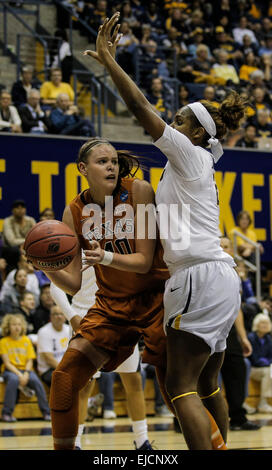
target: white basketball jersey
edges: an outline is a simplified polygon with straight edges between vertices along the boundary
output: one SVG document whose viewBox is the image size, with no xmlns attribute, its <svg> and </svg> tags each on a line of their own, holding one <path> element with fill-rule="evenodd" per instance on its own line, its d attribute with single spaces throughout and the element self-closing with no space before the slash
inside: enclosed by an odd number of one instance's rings
<svg viewBox="0 0 272 470">
<path fill-rule="evenodd" d="M 168 159 L 156 193 L 156 199 L 158 222 L 162 244 L 164 249 L 164 260 L 168 267 L 171 274 L 181 268 L 186 268 L 193 265 L 210 261 L 224 261 L 234 266 L 235 264 L 231 256 L 225 253 L 220 245 L 218 193 L 214 178 L 213 157 L 208 151 L 198 146 L 194 146 L 186 136 L 166 124 L 163 135 L 154 143 L 165 155 Z"/>
</svg>

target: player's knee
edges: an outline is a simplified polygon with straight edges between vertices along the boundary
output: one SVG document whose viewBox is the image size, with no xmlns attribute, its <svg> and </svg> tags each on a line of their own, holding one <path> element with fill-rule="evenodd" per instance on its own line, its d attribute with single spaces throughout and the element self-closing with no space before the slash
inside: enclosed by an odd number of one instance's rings
<svg viewBox="0 0 272 470">
<path fill-rule="evenodd" d="M 198 391 L 200 396 L 208 396 L 218 388 L 218 382 L 217 377 L 211 377 L 207 378 L 206 376 L 205 381 L 203 377 L 199 379 L 198 387 Z"/>
<path fill-rule="evenodd" d="M 169 397 L 172 398 L 178 395 L 189 391 L 196 390 L 196 384 L 188 379 L 189 380 L 184 380 L 183 376 L 177 379 L 177 377 L 172 375 L 173 374 L 166 374 L 165 385 L 165 387 Z"/>
<path fill-rule="evenodd" d="M 59 411 L 66 411 L 70 409 L 72 405 L 73 401 L 73 382 L 71 376 L 66 372 L 55 370 L 52 375 L 52 379 L 50 393 L 50 406 L 52 410 Z"/>
</svg>

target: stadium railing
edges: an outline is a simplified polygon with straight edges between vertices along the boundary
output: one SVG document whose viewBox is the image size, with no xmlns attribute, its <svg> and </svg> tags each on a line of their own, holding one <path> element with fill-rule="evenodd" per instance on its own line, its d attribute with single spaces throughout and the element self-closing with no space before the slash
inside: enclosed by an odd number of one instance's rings
<svg viewBox="0 0 272 470">
<path fill-rule="evenodd" d="M 254 242 L 247 237 L 236 230 L 234 230 L 233 233 L 234 237 L 233 240 L 233 244 L 234 254 L 235 258 L 239 260 L 243 260 L 245 264 L 249 269 L 255 273 L 256 285 L 256 296 L 258 303 L 261 299 L 261 264 L 260 247 L 259 243 Z M 249 244 L 254 247 L 255 259 L 255 264 L 247 260 L 239 255 L 238 251 L 238 247 L 237 238 L 241 238 Z"/>
<path fill-rule="evenodd" d="M 76 70 L 76 69 L 72 71 L 73 75 L 73 83 L 75 95 L 75 104 L 77 104 L 78 94 L 78 90 L 77 88 L 79 77 L 86 76 L 88 79 L 88 87 L 90 91 L 91 107 L 91 120 L 93 124 L 97 123 L 97 130 L 100 137 L 102 134 L 102 129 L 101 96 L 101 85 L 94 75 L 90 71 Z M 79 81 L 82 82 L 82 80 Z"/>
<path fill-rule="evenodd" d="M 3 38 L 4 52 L 6 53 L 9 51 L 8 46 L 8 26 L 7 15 L 9 14 L 13 16 L 17 21 L 23 25 L 26 30 L 30 33 L 32 37 L 39 41 L 42 46 L 46 49 L 47 45 L 45 41 L 41 37 L 22 17 L 22 12 L 18 13 L 17 9 L 11 8 L 8 1 L 0 0 L 0 5 L 3 12 Z M 39 16 L 38 9 L 34 11 L 28 11 L 27 13 L 36 15 L 37 21 Z M 38 2 L 34 2 L 35 6 Z M 29 3 L 33 4 L 33 2 Z M 25 3 L 29 4 L 28 2 Z"/>
</svg>

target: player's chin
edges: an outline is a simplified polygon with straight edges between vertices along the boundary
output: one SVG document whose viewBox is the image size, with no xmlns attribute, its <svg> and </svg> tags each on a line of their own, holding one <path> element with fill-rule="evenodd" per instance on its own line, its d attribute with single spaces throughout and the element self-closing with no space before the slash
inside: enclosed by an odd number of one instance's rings
<svg viewBox="0 0 272 470">
<path fill-rule="evenodd" d="M 106 178 L 105 181 L 105 185 L 106 183 L 107 187 L 111 187 L 115 188 L 117 183 L 117 178 Z"/>
</svg>

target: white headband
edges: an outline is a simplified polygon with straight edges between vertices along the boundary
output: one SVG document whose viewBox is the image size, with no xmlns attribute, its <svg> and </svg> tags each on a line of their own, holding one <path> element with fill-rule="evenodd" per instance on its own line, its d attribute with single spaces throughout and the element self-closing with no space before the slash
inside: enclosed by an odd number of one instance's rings
<svg viewBox="0 0 272 470">
<path fill-rule="evenodd" d="M 193 112 L 200 123 L 211 137 L 208 142 L 211 146 L 211 150 L 215 163 L 216 163 L 223 154 L 223 149 L 221 144 L 218 139 L 215 138 L 216 132 L 216 126 L 214 121 L 212 117 L 205 107 L 199 102 L 195 102 L 187 105 Z"/>
</svg>

